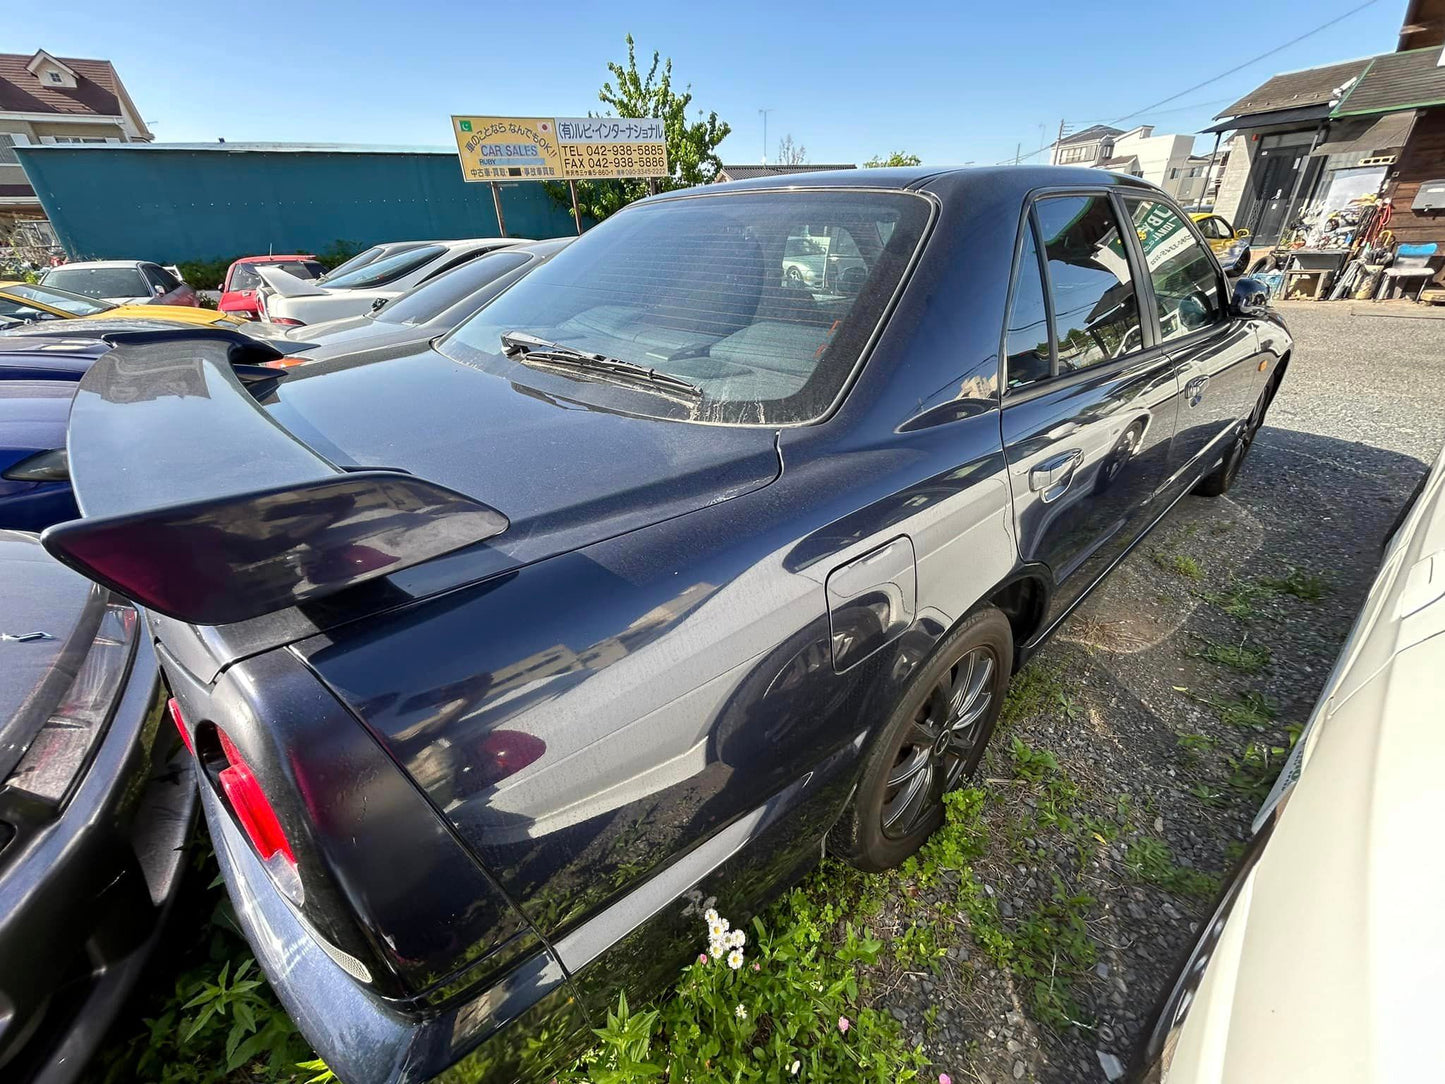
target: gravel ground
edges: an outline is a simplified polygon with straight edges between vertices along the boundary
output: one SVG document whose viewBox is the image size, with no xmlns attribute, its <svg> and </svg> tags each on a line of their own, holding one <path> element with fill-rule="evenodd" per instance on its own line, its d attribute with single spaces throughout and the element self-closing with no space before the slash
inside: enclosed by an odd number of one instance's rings
<svg viewBox="0 0 1445 1084">
<path fill-rule="evenodd" d="M 920 964 L 916 954 L 887 953 L 872 975 L 872 998 L 889 1009 L 940 1071 L 959 1081 L 1098 1081 L 1115 1079 L 1233 861 L 1296 728 L 1305 721 L 1373 577 L 1383 535 L 1445 438 L 1438 386 L 1445 369 L 1445 312 L 1400 304 L 1280 304 L 1298 342 L 1288 375 L 1237 484 L 1223 499 L 1187 497 L 1075 615 L 1034 662 L 986 764 L 986 851 L 971 867 L 1003 934 L 1019 943 L 1045 930 L 1033 954 L 1036 970 L 1000 963 L 989 947 L 990 922 L 959 906 L 957 878 L 907 874 L 898 878 L 873 928 L 896 945 L 925 925 L 942 958 Z M 1057 770 L 1014 752 L 1013 739 L 1054 755 Z M 1040 1005 L 1063 1005 L 1066 1022 Z"/>
</svg>

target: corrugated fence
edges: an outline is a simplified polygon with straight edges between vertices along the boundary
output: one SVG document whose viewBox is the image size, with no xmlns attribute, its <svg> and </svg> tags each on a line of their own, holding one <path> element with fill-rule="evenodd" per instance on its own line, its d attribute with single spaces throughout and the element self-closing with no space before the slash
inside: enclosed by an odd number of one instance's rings
<svg viewBox="0 0 1445 1084">
<path fill-rule="evenodd" d="M 455 152 L 423 148 L 373 148 L 321 145 L 255 144 L 98 144 L 16 147 L 17 154 L 62 244 L 74 259 L 145 259 L 168 263 L 274 252 L 318 252 L 340 241 L 367 245 L 381 241 L 495 236 L 499 232 L 489 185 L 464 183 Z M 539 239 L 576 233 L 569 209 L 557 204 L 536 181 L 502 184 L 502 206 L 508 235 Z"/>
</svg>

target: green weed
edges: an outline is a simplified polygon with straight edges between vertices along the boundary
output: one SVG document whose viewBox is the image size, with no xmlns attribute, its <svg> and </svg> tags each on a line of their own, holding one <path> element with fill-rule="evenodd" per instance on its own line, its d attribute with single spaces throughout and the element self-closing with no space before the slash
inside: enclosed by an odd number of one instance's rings
<svg viewBox="0 0 1445 1084">
<path fill-rule="evenodd" d="M 1272 701 L 1262 694 L 1250 690 L 1237 697 L 1225 698 L 1209 696 L 1194 698 L 1213 709 L 1221 722 L 1234 727 L 1258 731 L 1266 729 L 1278 714 Z"/>
<path fill-rule="evenodd" d="M 1162 569 L 1173 572 L 1188 579 L 1195 581 L 1202 581 L 1204 577 L 1203 570 L 1196 558 L 1189 554 L 1179 553 L 1167 554 L 1161 551 L 1155 551 L 1152 555 L 1153 561 Z"/>
<path fill-rule="evenodd" d="M 1252 675 L 1261 672 L 1270 662 L 1270 653 L 1268 648 L 1262 645 L 1250 645 L 1246 639 L 1237 644 L 1226 644 L 1205 640 L 1197 656 L 1241 673 Z"/>
<path fill-rule="evenodd" d="M 1199 897 L 1211 897 L 1219 892 L 1220 882 L 1217 876 L 1176 864 L 1170 848 L 1164 841 L 1144 835 L 1129 845 L 1125 859 L 1126 868 L 1136 879 L 1159 886 L 1175 894 Z"/>
<path fill-rule="evenodd" d="M 1262 587 L 1274 593 L 1289 595 L 1308 602 L 1316 602 L 1324 598 L 1329 591 L 1329 582 L 1319 575 L 1291 568 L 1285 576 L 1273 578 L 1262 578 L 1259 582 Z"/>
</svg>

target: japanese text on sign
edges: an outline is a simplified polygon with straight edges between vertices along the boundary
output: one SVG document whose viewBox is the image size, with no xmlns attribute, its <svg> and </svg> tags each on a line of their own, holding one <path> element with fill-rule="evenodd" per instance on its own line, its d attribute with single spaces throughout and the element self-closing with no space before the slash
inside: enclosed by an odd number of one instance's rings
<svg viewBox="0 0 1445 1084">
<path fill-rule="evenodd" d="M 466 181 L 525 180 L 565 180 L 662 177 L 668 175 L 664 126 L 657 118 L 518 118 L 453 116 L 452 121 L 464 177 Z"/>
</svg>

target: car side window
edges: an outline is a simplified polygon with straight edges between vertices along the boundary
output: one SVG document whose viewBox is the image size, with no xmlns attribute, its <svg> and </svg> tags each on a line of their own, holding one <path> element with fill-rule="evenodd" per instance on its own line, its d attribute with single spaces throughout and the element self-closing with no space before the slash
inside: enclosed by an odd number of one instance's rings
<svg viewBox="0 0 1445 1084">
<path fill-rule="evenodd" d="M 1110 198 L 1100 195 L 1048 197 L 1037 201 L 1036 213 L 1046 260 L 1060 373 L 1084 369 L 1117 359 L 1142 348 L 1141 314 L 1123 239 Z"/>
<path fill-rule="evenodd" d="M 1048 377 L 1051 372 L 1051 346 L 1039 253 L 1031 215 L 1024 225 L 1024 234 L 1007 329 L 1006 350 L 1006 388 L 1013 389 L 1023 387 Z"/>
<path fill-rule="evenodd" d="M 1223 219 L 1215 216 L 1204 220 L 1201 224 L 1204 228 L 1203 232 L 1207 238 L 1225 240 L 1233 238 L 1233 231 Z"/>
<path fill-rule="evenodd" d="M 166 288 L 158 266 L 146 264 L 140 267 L 141 272 L 151 293 L 164 293 Z"/>
<path fill-rule="evenodd" d="M 1167 204 L 1151 200 L 1130 200 L 1129 207 L 1152 282 L 1160 324 L 1161 341 L 1168 342 L 1219 322 L 1225 315 L 1224 293 L 1218 268 L 1206 245 L 1197 239 L 1182 216 Z"/>
</svg>

